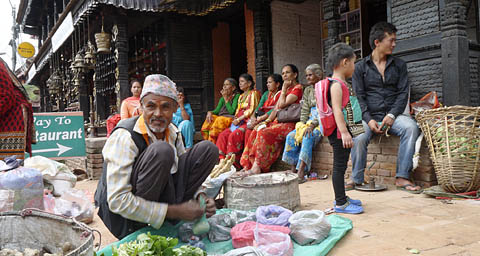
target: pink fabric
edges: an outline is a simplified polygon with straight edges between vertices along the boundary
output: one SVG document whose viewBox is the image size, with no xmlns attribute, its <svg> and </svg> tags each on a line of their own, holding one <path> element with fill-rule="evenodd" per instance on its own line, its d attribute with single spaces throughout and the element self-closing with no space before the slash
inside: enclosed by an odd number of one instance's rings
<svg viewBox="0 0 480 256">
<path fill-rule="evenodd" d="M 247 246 L 253 246 L 254 240 L 255 240 L 254 236 L 254 232 L 255 228 L 263 229 L 268 230 L 277 231 L 281 232 L 285 234 L 290 234 L 290 228 L 282 226 L 270 225 L 266 225 L 252 221 L 248 221 L 246 222 L 240 223 L 236 225 L 231 229 L 230 234 L 232 238 L 232 244 L 234 248 L 239 248 Z"/>
</svg>

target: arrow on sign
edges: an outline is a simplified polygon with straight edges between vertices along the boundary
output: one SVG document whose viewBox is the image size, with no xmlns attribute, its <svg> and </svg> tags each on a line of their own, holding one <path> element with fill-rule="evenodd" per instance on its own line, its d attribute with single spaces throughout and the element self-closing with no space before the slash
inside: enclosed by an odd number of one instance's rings
<svg viewBox="0 0 480 256">
<path fill-rule="evenodd" d="M 56 143 L 58 148 L 49 149 L 45 149 L 33 150 L 32 153 L 38 153 L 49 152 L 53 152 L 58 151 L 57 157 L 68 151 L 72 149 L 71 147 L 64 146 L 58 143 Z"/>
</svg>

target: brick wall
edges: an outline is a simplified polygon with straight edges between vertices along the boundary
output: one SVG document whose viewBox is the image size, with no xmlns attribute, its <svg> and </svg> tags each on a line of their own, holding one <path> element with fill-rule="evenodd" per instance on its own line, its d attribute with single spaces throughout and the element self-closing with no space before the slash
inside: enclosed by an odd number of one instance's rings
<svg viewBox="0 0 480 256">
<path fill-rule="evenodd" d="M 375 176 L 376 182 L 386 184 L 395 184 L 396 165 L 399 141 L 399 137 L 394 136 L 388 137 L 382 137 L 379 144 L 379 137 L 375 136 L 371 141 L 368 148 L 367 163 L 367 168 L 373 163 L 373 159 L 376 158 L 375 162 L 370 170 L 369 175 Z M 312 163 L 312 169 L 322 174 L 327 174 L 331 175 L 333 168 L 333 157 L 332 148 L 328 142 L 328 138 L 323 138 L 321 142 L 314 148 Z M 420 156 L 419 165 L 413 174 L 413 177 L 417 183 L 426 186 L 436 185 L 437 184 L 432 162 L 430 160 L 428 148 L 424 141 L 420 151 Z M 351 175 L 351 159 L 348 165 L 347 176 Z M 367 172 L 364 180 L 368 180 Z"/>
<path fill-rule="evenodd" d="M 407 63 L 409 84 L 411 89 L 411 102 L 417 101 L 426 94 L 431 91 L 436 91 L 440 99 L 442 99 L 442 62 L 442 58 L 435 58 L 433 59 L 423 60 L 411 62 Z"/>
<path fill-rule="evenodd" d="M 392 23 L 398 28 L 397 39 L 399 40 L 411 38 L 433 33 L 439 31 L 439 14 L 438 1 L 426 0 L 397 0 L 392 2 Z"/>
<path fill-rule="evenodd" d="M 304 70 L 307 65 L 314 63 L 321 64 L 322 60 L 321 39 L 321 34 L 320 5 L 319 1 L 312 0 L 308 0 L 300 4 L 289 3 L 281 1 L 274 1 L 271 3 L 272 21 L 272 36 L 274 72 L 281 73 L 282 66 L 288 63 L 296 64 L 300 72 L 299 77 L 300 82 L 306 83 Z"/>
<path fill-rule="evenodd" d="M 87 174 L 90 179 L 100 179 L 103 169 L 103 161 L 102 150 L 104 146 L 107 139 L 106 137 L 101 137 L 97 138 L 87 138 L 86 141 L 87 163 Z"/>
</svg>

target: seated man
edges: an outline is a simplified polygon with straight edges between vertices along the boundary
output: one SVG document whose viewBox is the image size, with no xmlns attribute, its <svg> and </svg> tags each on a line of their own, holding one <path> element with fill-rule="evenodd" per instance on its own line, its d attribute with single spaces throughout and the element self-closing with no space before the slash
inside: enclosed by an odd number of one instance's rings
<svg viewBox="0 0 480 256">
<path fill-rule="evenodd" d="M 364 128 L 365 132 L 355 138 L 351 154 L 353 167 L 352 172 L 353 183 L 347 184 L 347 189 L 351 189 L 357 184 L 362 184 L 364 180 L 364 170 L 366 166 L 368 144 L 374 134 L 383 134 L 388 130 L 389 134 L 400 136 L 400 143 L 398 153 L 396 169 L 396 183 L 397 188 L 409 191 L 420 191 L 420 187 L 414 185 L 409 179 L 409 173 L 412 169 L 413 164 L 412 160 L 415 149 L 415 143 L 420 131 L 415 121 L 409 116 L 402 114 L 408 105 L 409 91 L 406 62 L 391 55 L 396 45 L 396 27 L 386 22 L 379 22 L 372 27 L 369 40 L 371 46 L 373 50 L 372 54 L 356 63 L 352 80 L 352 84 L 361 107 Z"/>
<path fill-rule="evenodd" d="M 204 211 L 196 200 L 200 196 L 204 196 L 206 200 L 206 211 L 208 217 L 214 214 L 216 210 L 214 200 L 206 197 L 199 188 L 211 171 L 218 159 L 218 149 L 213 143 L 206 141 L 197 144 L 190 150 L 186 152 L 180 131 L 171 123 L 173 113 L 177 110 L 177 92 L 175 84 L 168 77 L 161 75 L 151 75 L 146 78 L 140 100 L 143 114 L 121 121 L 108 139 L 102 151 L 104 159 L 104 170 L 95 195 L 95 200 L 99 208 L 98 214 L 109 230 L 119 239 L 149 224 L 158 230 L 166 219 L 191 221 L 201 217 Z"/>
</svg>

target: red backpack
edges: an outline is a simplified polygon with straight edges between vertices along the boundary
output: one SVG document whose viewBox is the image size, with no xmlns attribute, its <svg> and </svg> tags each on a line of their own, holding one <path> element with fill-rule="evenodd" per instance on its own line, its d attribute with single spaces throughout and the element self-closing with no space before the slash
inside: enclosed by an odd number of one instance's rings
<svg viewBox="0 0 480 256">
<path fill-rule="evenodd" d="M 328 103 L 328 96 L 331 82 L 336 81 L 340 83 L 342 88 L 342 109 L 346 106 L 349 100 L 349 96 L 350 96 L 348 88 L 343 81 L 328 77 L 320 81 L 315 84 L 315 94 L 316 98 L 317 110 L 319 115 L 319 119 L 323 128 L 323 136 L 327 136 L 331 135 L 337 126 L 335 120 L 331 106 Z"/>
</svg>

